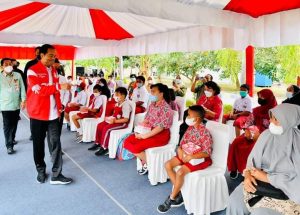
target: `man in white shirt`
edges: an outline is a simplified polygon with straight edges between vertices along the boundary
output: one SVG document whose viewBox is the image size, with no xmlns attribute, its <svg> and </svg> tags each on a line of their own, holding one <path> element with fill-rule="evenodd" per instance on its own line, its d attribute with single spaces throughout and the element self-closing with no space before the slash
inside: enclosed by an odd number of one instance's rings
<svg viewBox="0 0 300 215">
<path fill-rule="evenodd" d="M 136 79 L 137 86 L 133 91 L 133 93 L 131 97 L 132 101 L 136 103 L 136 107 L 135 114 L 142 113 L 144 113 L 146 110 L 148 102 L 149 95 L 147 90 L 145 86 L 144 87 L 145 82 L 145 78 L 142 76 L 138 76 Z"/>
<path fill-rule="evenodd" d="M 233 113 L 226 115 L 223 116 L 223 122 L 225 125 L 227 121 L 230 120 L 234 120 L 234 124 L 236 131 L 236 136 L 240 136 L 240 130 L 241 128 L 245 123 L 249 115 L 251 114 L 252 110 L 252 104 L 251 99 L 248 94 L 250 88 L 247 84 L 243 84 L 240 88 L 240 95 L 241 97 L 235 100 L 233 108 Z"/>
</svg>

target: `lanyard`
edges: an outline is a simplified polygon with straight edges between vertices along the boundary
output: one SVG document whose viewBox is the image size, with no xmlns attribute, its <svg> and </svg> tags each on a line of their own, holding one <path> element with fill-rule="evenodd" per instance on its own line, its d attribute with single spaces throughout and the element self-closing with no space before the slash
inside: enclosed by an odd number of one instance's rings
<svg viewBox="0 0 300 215">
<path fill-rule="evenodd" d="M 14 82 L 14 75 L 12 74 L 8 79 L 7 76 L 9 75 L 4 76 L 6 75 L 2 74 L 9 87 L 10 88 L 14 87 L 12 85 L 13 80 Z M 10 77 L 10 81 L 9 79 Z"/>
</svg>

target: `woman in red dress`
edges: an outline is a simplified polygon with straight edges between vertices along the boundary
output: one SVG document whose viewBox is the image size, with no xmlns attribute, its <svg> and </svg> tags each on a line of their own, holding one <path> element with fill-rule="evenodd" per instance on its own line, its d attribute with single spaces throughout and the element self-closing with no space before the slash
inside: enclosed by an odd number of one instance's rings
<svg viewBox="0 0 300 215">
<path fill-rule="evenodd" d="M 151 94 L 149 98 L 152 102 L 150 105 L 144 121 L 140 124 L 144 127 L 152 129 L 146 133 L 142 134 L 133 134 L 126 138 L 124 144 L 124 148 L 125 148 L 136 156 L 141 160 L 143 164 L 143 168 L 138 172 L 141 176 L 148 172 L 146 162 L 146 155 L 145 150 L 149 148 L 157 147 L 166 145 L 169 141 L 170 137 L 170 128 L 172 124 L 173 120 L 173 111 L 168 103 L 170 102 L 169 90 L 167 86 L 160 83 L 151 86 Z"/>
<path fill-rule="evenodd" d="M 223 106 L 222 101 L 219 96 L 221 90 L 219 86 L 214 82 L 213 81 L 209 81 L 204 84 L 204 94 L 206 95 L 202 95 L 197 102 L 197 105 L 199 105 L 203 107 L 205 111 L 205 118 L 208 120 L 218 121 L 220 119 L 222 111 Z"/>
<path fill-rule="evenodd" d="M 269 110 L 277 106 L 277 102 L 275 97 L 273 93 L 270 89 L 263 89 L 257 93 L 258 97 L 258 102 L 260 106 L 257 107 L 253 109 L 253 113 L 249 116 L 249 118 L 243 127 L 244 129 L 252 125 L 253 125 L 257 126 L 261 134 L 264 130 L 268 129 L 270 123 L 269 120 L 270 120 L 269 115 Z"/>
</svg>

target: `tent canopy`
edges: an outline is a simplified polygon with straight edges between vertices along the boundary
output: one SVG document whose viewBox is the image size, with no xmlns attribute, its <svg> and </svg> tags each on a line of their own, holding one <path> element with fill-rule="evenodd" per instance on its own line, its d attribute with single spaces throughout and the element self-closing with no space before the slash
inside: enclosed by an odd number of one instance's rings
<svg viewBox="0 0 300 215">
<path fill-rule="evenodd" d="M 17 0 L 2 0 L 0 4 L 0 42 L 7 44 L 38 44 L 47 43 L 71 46 L 77 46 L 74 55 L 76 59 L 93 58 L 107 56 L 135 55 L 170 52 L 175 51 L 189 51 L 212 50 L 224 48 L 231 48 L 241 50 L 245 49 L 249 44 L 260 47 L 294 44 L 300 44 L 300 9 L 300 2 L 296 0 L 283 1 L 279 0 L 161 0 L 104 0 L 100 1 L 88 0 L 41 0 L 37 1 Z"/>
</svg>

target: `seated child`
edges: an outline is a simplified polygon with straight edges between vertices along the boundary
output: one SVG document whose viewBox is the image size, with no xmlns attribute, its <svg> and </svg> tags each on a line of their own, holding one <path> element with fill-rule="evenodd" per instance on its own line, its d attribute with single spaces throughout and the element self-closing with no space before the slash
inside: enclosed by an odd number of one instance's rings
<svg viewBox="0 0 300 215">
<path fill-rule="evenodd" d="M 82 142 L 82 130 L 80 129 L 80 125 L 79 120 L 81 120 L 85 118 L 93 118 L 101 115 L 102 112 L 100 111 L 103 104 L 103 100 L 102 98 L 104 95 L 102 97 L 101 92 L 101 86 L 97 84 L 93 87 L 93 95 L 91 95 L 89 105 L 89 107 L 81 107 L 80 109 L 80 113 L 78 113 L 72 116 L 72 120 L 79 133 L 78 138 L 78 143 Z"/>
<path fill-rule="evenodd" d="M 231 180 L 232 179 L 237 179 L 239 175 L 239 173 L 242 173 L 244 169 L 246 169 L 247 160 L 249 155 L 257 140 L 260 135 L 259 129 L 255 126 L 251 126 L 245 129 L 245 133 L 235 138 L 233 142 L 230 145 L 228 155 L 228 161 L 227 166 L 230 173 Z"/>
<path fill-rule="evenodd" d="M 97 127 L 95 144 L 87 150 L 97 150 L 95 154 L 96 156 L 104 155 L 108 153 L 108 146 L 110 134 L 111 131 L 114 130 L 122 129 L 127 127 L 129 122 L 130 116 L 132 110 L 130 105 L 128 101 L 126 99 L 127 93 L 127 89 L 123 87 L 120 87 L 115 90 L 114 96 L 114 100 L 117 102 L 114 108 L 113 114 L 110 116 L 105 118 L 105 121 L 98 124 Z"/>
<path fill-rule="evenodd" d="M 143 113 L 146 111 L 149 95 L 144 85 L 145 81 L 145 78 L 142 76 L 138 76 L 136 79 L 137 87 L 135 88 L 134 89 L 131 97 L 132 101 L 136 103 L 136 107 L 135 114 L 142 113 Z"/>
<path fill-rule="evenodd" d="M 85 87 L 85 83 L 83 82 L 81 82 L 79 86 L 77 86 L 74 99 L 69 103 L 66 105 L 65 110 L 65 114 L 64 116 L 67 122 L 71 122 L 70 121 L 69 113 L 73 111 L 79 111 L 81 106 L 85 106 L 87 101 L 87 95 L 85 91 L 84 92 Z"/>
<path fill-rule="evenodd" d="M 186 118 L 186 122 L 189 126 L 184 135 L 181 141 L 177 151 L 177 155 L 170 160 L 166 162 L 165 167 L 168 175 L 173 185 L 173 189 L 171 193 L 168 197 L 163 204 L 159 205 L 157 209 L 159 213 L 165 213 L 172 207 L 180 207 L 183 203 L 183 199 L 180 191 L 183 184 L 185 175 L 186 175 L 192 172 L 204 169 L 208 167 L 212 164 L 211 156 L 212 148 L 212 138 L 208 130 L 207 130 L 202 122 L 203 122 L 205 111 L 203 107 L 198 105 L 189 107 L 188 112 L 188 117 Z M 180 168 L 177 172 L 173 170 L 176 166 L 180 166 Z"/>
<path fill-rule="evenodd" d="M 243 127 L 252 111 L 252 103 L 250 98 L 248 94 L 250 88 L 247 84 L 243 84 L 240 88 L 240 95 L 241 97 L 235 100 L 233 108 L 233 113 L 226 115 L 223 116 L 223 122 L 225 125 L 227 121 L 230 120 L 234 120 L 234 124 L 236 132 L 236 137 L 240 136 L 240 129 Z"/>
</svg>

